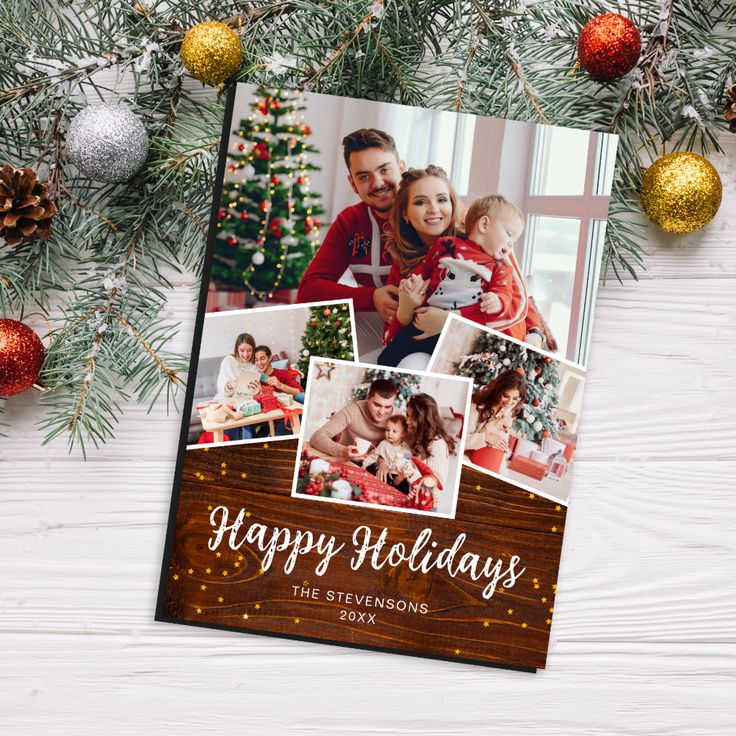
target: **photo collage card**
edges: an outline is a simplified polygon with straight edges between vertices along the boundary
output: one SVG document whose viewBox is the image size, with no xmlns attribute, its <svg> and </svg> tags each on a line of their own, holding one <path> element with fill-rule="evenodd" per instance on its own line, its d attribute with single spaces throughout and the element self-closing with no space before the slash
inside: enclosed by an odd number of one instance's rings
<svg viewBox="0 0 736 736">
<path fill-rule="evenodd" d="M 546 664 L 566 514 L 573 478 L 587 360 L 617 146 L 615 135 L 240 83 L 228 99 L 156 615 L 158 620 L 535 672 Z"/>
</svg>

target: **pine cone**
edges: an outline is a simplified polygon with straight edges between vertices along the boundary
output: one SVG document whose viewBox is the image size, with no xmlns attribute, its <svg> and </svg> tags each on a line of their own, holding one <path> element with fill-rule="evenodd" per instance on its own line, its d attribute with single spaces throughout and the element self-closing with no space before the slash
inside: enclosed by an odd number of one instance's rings
<svg viewBox="0 0 736 736">
<path fill-rule="evenodd" d="M 51 221 L 57 211 L 56 205 L 48 196 L 48 187 L 46 183 L 38 181 L 37 173 L 29 168 L 17 169 L 6 163 L 0 170 L 0 234 L 9 245 L 16 245 L 25 239 L 46 238 L 51 234 Z"/>
<path fill-rule="evenodd" d="M 725 95 L 726 103 L 724 111 L 724 116 L 729 125 L 731 132 L 736 133 L 736 83 L 726 90 Z"/>
</svg>

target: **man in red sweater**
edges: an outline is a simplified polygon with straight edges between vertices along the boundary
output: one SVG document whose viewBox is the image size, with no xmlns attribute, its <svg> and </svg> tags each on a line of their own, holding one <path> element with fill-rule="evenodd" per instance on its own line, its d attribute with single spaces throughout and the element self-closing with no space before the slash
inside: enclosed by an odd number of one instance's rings
<svg viewBox="0 0 736 736">
<path fill-rule="evenodd" d="M 405 165 L 398 155 L 394 139 L 385 132 L 375 129 L 359 129 L 343 138 L 344 159 L 348 170 L 348 182 L 362 201 L 339 212 L 315 256 L 305 272 L 299 285 L 297 302 L 308 302 L 352 298 L 354 304 L 359 352 L 360 356 L 382 345 L 383 323 L 391 320 L 397 308 L 397 286 L 384 284 L 393 261 L 385 249 L 385 227 Z M 351 272 L 356 285 L 338 283 L 347 271 Z"/>
</svg>

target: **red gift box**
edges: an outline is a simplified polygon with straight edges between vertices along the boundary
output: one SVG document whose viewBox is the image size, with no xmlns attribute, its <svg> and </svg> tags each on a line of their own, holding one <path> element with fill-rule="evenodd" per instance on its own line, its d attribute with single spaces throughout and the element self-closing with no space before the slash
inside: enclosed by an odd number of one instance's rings
<svg viewBox="0 0 736 736">
<path fill-rule="evenodd" d="M 361 488 L 361 496 L 358 500 L 366 503 L 386 506 L 407 507 L 407 496 L 360 467 L 345 465 L 338 463 L 331 463 L 329 473 L 339 473 L 340 477 Z"/>
<path fill-rule="evenodd" d="M 547 471 L 547 465 L 535 461 L 530 458 L 514 455 L 508 463 L 508 468 L 515 471 L 531 477 L 536 480 L 543 480 Z"/>
<path fill-rule="evenodd" d="M 268 395 L 268 394 L 261 393 L 254 396 L 254 398 L 261 406 L 263 412 L 267 412 L 282 409 L 282 404 L 278 401 L 277 397 L 272 394 Z"/>
</svg>

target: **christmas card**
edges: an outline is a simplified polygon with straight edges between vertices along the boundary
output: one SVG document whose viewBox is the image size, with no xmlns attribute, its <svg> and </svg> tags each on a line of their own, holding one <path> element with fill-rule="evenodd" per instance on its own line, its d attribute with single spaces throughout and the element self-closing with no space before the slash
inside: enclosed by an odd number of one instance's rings
<svg viewBox="0 0 736 736">
<path fill-rule="evenodd" d="M 599 133 L 239 83 L 230 93 L 224 126 L 189 382 L 156 615 L 157 620 L 530 671 L 546 665 L 568 501 L 572 487 L 587 357 L 618 138 Z"/>
</svg>

